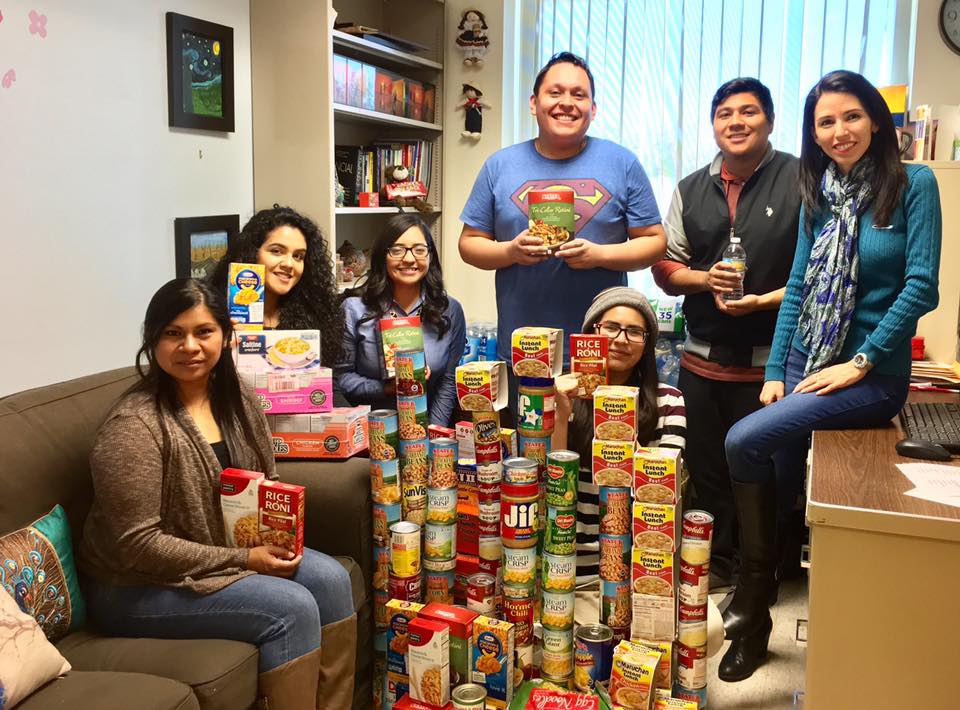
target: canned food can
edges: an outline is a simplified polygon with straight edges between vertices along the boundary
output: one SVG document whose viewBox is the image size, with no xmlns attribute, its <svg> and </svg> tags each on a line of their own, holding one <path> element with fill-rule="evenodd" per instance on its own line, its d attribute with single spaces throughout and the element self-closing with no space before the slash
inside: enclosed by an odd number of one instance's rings
<svg viewBox="0 0 960 710">
<path fill-rule="evenodd" d="M 401 484 L 416 483 L 427 484 L 429 465 L 429 439 L 418 439 L 416 440 L 403 440 L 399 441 L 400 459 L 400 476 Z"/>
<path fill-rule="evenodd" d="M 515 639 L 515 646 L 533 645 L 534 601 L 533 596 L 526 598 L 511 598 L 504 594 L 503 603 L 503 616 L 504 620 L 514 625 Z"/>
<path fill-rule="evenodd" d="M 475 446 L 487 446 L 501 443 L 501 437 L 499 419 L 500 415 L 499 412 L 472 412 L 472 417 L 474 426 L 473 431 L 473 435 Z"/>
<path fill-rule="evenodd" d="M 372 460 L 386 460 L 398 458 L 398 416 L 396 410 L 388 409 L 378 409 L 370 412 L 368 416 L 368 429 L 370 442 L 369 451 Z"/>
<path fill-rule="evenodd" d="M 702 606 L 707 604 L 709 589 L 709 562 L 699 565 L 691 564 L 681 560 L 679 567 L 679 575 L 678 596 L 681 604 L 693 606 Z"/>
<path fill-rule="evenodd" d="M 382 461 L 371 460 L 371 495 L 374 502 L 388 504 L 400 502 L 399 462 L 396 458 Z"/>
<path fill-rule="evenodd" d="M 389 582 L 388 593 L 391 599 L 413 602 L 420 602 L 422 591 L 421 577 L 420 573 L 404 577 L 398 576 L 391 572 Z"/>
<path fill-rule="evenodd" d="M 401 505 L 399 501 L 392 504 L 387 504 L 374 502 L 372 507 L 373 519 L 372 527 L 374 545 L 379 546 L 388 547 L 390 543 L 390 527 L 395 523 L 400 521 L 402 516 L 401 511 Z"/>
<path fill-rule="evenodd" d="M 679 642 L 690 648 L 698 648 L 707 644 L 707 605 L 693 607 L 681 604 L 679 608 L 678 635 Z"/>
<path fill-rule="evenodd" d="M 397 396 L 398 431 L 399 439 L 414 441 L 427 440 L 428 414 L 427 395 L 423 395 L 406 397 L 402 396 Z"/>
<path fill-rule="evenodd" d="M 691 564 L 704 564 L 709 561 L 714 519 L 710 513 L 700 510 L 688 510 L 682 517 L 682 536 L 680 550 L 682 560 Z"/>
<path fill-rule="evenodd" d="M 524 485 L 504 484 L 501 490 L 501 533 L 503 545 L 507 547 L 531 547 L 537 545 L 538 531 L 538 521 L 537 516 L 539 496 L 539 488 L 537 483 Z"/>
<path fill-rule="evenodd" d="M 375 629 L 378 633 L 386 630 L 389 623 L 389 619 L 386 605 L 390 598 L 389 591 L 387 588 L 374 590 L 374 613 Z"/>
<path fill-rule="evenodd" d="M 537 571 L 537 555 L 534 547 L 518 548 L 502 547 L 503 569 L 503 581 L 505 585 L 509 584 L 522 585 L 533 584 L 535 580 Z"/>
<path fill-rule="evenodd" d="M 423 595 L 425 603 L 437 602 L 443 604 L 453 604 L 453 593 L 455 578 L 455 569 L 443 570 L 429 570 L 425 565 L 423 578 Z"/>
<path fill-rule="evenodd" d="M 630 640 L 631 636 L 631 626 L 625 626 L 621 627 L 617 626 L 610 626 L 613 637 L 613 642 L 614 648 L 621 641 L 626 640 Z"/>
<path fill-rule="evenodd" d="M 476 445 L 474 447 L 474 455 L 475 459 L 478 464 L 493 463 L 500 463 L 503 458 L 503 452 L 502 443 L 496 441 L 495 443 Z"/>
<path fill-rule="evenodd" d="M 541 663 L 541 672 L 552 677 L 570 678 L 574 671 L 574 661 L 573 628 L 557 629 L 543 626 L 543 653 Z"/>
<path fill-rule="evenodd" d="M 546 553 L 542 556 L 542 578 L 541 583 L 543 591 L 558 592 L 569 592 L 574 590 L 576 582 L 576 555 L 559 556 Z"/>
<path fill-rule="evenodd" d="M 439 560 L 455 559 L 456 555 L 456 523 L 448 524 L 442 524 L 427 522 L 424 528 L 424 558 Z"/>
<path fill-rule="evenodd" d="M 473 459 L 463 458 L 459 458 L 456 465 L 458 486 L 475 487 L 478 485 L 477 472 L 477 464 Z"/>
<path fill-rule="evenodd" d="M 403 520 L 415 523 L 422 526 L 426 521 L 427 494 L 426 483 L 415 482 L 413 483 L 405 483 L 402 487 L 402 514 Z"/>
<path fill-rule="evenodd" d="M 706 657 L 707 653 L 706 646 L 692 647 L 686 645 L 679 641 L 676 645 L 677 653 L 677 685 L 693 690 L 706 687 L 707 663 Z"/>
<path fill-rule="evenodd" d="M 467 607 L 479 614 L 486 615 L 493 613 L 495 606 L 496 578 L 491 574 L 480 572 L 470 575 L 467 579 Z"/>
<path fill-rule="evenodd" d="M 452 691 L 451 696 L 454 710 L 484 710 L 487 693 L 486 688 L 481 685 L 473 683 L 465 683 L 455 687 Z"/>
<path fill-rule="evenodd" d="M 500 516 L 501 510 L 500 500 L 498 496 L 496 499 L 492 500 L 481 498 L 478 505 L 478 517 L 480 522 L 494 525 L 495 529 L 499 531 Z"/>
<path fill-rule="evenodd" d="M 458 489 L 454 487 L 442 489 L 427 488 L 427 512 L 426 519 L 428 523 L 441 524 L 449 524 L 454 523 L 457 517 L 457 501 Z"/>
<path fill-rule="evenodd" d="M 523 435 L 522 433 L 518 433 L 518 451 L 521 457 L 532 459 L 537 462 L 538 468 L 541 471 L 545 469 L 547 456 L 551 441 L 549 436 L 542 436 L 536 437 Z"/>
<path fill-rule="evenodd" d="M 389 575 L 391 567 L 391 552 L 390 547 L 374 547 L 373 554 L 374 571 L 373 580 L 373 588 L 376 590 L 387 590 Z"/>
<path fill-rule="evenodd" d="M 673 697 L 683 700 L 693 701 L 697 703 L 698 710 L 707 710 L 707 687 L 693 689 L 682 687 L 679 683 L 675 683 L 673 690 Z"/>
<path fill-rule="evenodd" d="M 499 481 L 494 483 L 483 482 L 478 484 L 478 503 L 495 503 L 499 504 L 501 500 L 501 486 L 502 482 Z"/>
<path fill-rule="evenodd" d="M 576 553 L 576 536 L 577 530 L 575 506 L 561 508 L 548 506 L 544 531 L 544 539 L 543 548 L 545 552 L 555 555 L 571 555 Z"/>
<path fill-rule="evenodd" d="M 436 560 L 423 558 L 422 562 L 422 566 L 425 571 L 444 571 L 455 570 L 457 561 L 455 557 L 448 560 Z"/>
<path fill-rule="evenodd" d="M 632 540 L 631 535 L 609 535 L 601 533 L 599 537 L 599 572 L 601 580 L 608 581 L 618 581 L 629 580 L 630 575 Z"/>
<path fill-rule="evenodd" d="M 598 683 L 604 684 L 609 680 L 612 662 L 613 636 L 611 628 L 603 624 L 586 624 L 581 626 L 576 630 L 575 645 L 575 659 L 574 682 L 578 689 L 584 691 L 592 691 Z"/>
<path fill-rule="evenodd" d="M 426 392 L 426 363 L 425 354 L 422 349 L 404 349 L 395 352 L 394 363 L 396 386 L 396 392 L 398 396 L 409 397 L 424 396 Z"/>
<path fill-rule="evenodd" d="M 523 457 L 512 457 L 503 461 L 503 477 L 506 482 L 511 484 L 522 485 L 539 482 L 538 466 L 536 461 Z"/>
<path fill-rule="evenodd" d="M 545 499 L 548 506 L 564 507 L 569 506 L 575 506 L 577 499 L 577 492 L 580 456 L 576 453 L 568 450 L 556 450 L 548 453 L 547 458 L 545 476 L 546 495 Z"/>
<path fill-rule="evenodd" d="M 500 561 L 502 553 L 502 544 L 500 536 L 480 536 L 478 543 L 479 558 L 492 561 Z"/>
<path fill-rule="evenodd" d="M 419 574 L 421 568 L 420 559 L 420 535 L 421 529 L 418 524 L 407 521 L 400 521 L 391 526 L 391 539 L 390 568 L 393 575 L 404 578 Z"/>
<path fill-rule="evenodd" d="M 631 506 L 632 500 L 630 487 L 609 487 L 601 486 L 599 490 L 599 525 L 601 533 L 613 535 L 627 535 L 631 533 L 631 519 L 632 515 Z"/>
<path fill-rule="evenodd" d="M 520 377 L 518 385 L 518 431 L 525 433 L 539 435 L 552 433 L 555 426 L 555 404 L 556 390 L 552 378 L 536 378 Z"/>
<path fill-rule="evenodd" d="M 456 488 L 458 481 L 457 477 L 458 445 L 456 439 L 443 437 L 430 440 L 429 447 L 430 452 L 429 475 L 428 483 L 435 489 Z"/>
<path fill-rule="evenodd" d="M 503 470 L 501 461 L 484 463 L 476 463 L 476 469 L 477 481 L 480 486 L 489 485 L 495 485 L 499 486 L 503 480 Z"/>
<path fill-rule="evenodd" d="M 572 629 L 574 624 L 575 592 L 557 592 L 543 591 L 542 596 L 542 604 L 540 616 L 540 621 L 545 628 L 562 629 Z"/>
<path fill-rule="evenodd" d="M 562 688 L 569 690 L 573 689 L 573 679 L 572 675 L 568 676 L 553 676 L 548 673 L 542 671 L 540 677 L 545 681 Z"/>
<path fill-rule="evenodd" d="M 629 579 L 619 581 L 601 581 L 602 594 L 601 599 L 601 623 L 608 625 L 612 629 L 627 628 L 626 638 L 629 638 L 629 629 L 632 618 L 632 607 Z"/>
<path fill-rule="evenodd" d="M 482 537 L 497 537 L 499 540 L 500 530 L 499 520 L 495 522 L 487 520 L 479 520 L 478 525 L 478 534 Z"/>
</svg>

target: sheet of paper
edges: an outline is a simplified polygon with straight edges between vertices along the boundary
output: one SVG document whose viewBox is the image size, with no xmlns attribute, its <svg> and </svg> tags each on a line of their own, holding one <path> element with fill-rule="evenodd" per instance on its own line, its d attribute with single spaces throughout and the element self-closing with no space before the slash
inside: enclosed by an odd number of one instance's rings
<svg viewBox="0 0 960 710">
<path fill-rule="evenodd" d="M 932 463 L 910 463 L 908 464 L 896 464 L 902 473 L 918 488 L 935 490 L 947 495 L 960 495 L 960 468 Z"/>
<path fill-rule="evenodd" d="M 932 502 L 956 507 L 960 507 L 960 496 L 948 496 L 939 494 L 928 489 L 923 489 L 915 488 L 904 493 L 909 496 Z"/>
</svg>

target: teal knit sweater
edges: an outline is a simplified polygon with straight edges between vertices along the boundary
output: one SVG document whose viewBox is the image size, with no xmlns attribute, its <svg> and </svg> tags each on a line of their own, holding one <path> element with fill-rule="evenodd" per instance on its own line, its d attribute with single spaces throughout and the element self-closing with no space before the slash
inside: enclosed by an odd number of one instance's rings
<svg viewBox="0 0 960 710">
<path fill-rule="evenodd" d="M 909 376 L 911 356 L 910 340 L 915 333 L 919 318 L 937 306 L 942 223 L 938 188 L 934 174 L 927 166 L 905 165 L 908 183 L 889 227 L 879 228 L 875 225 L 873 208 L 869 209 L 859 218 L 858 249 L 860 262 L 856 304 L 842 350 L 836 362 L 850 361 L 857 352 L 864 352 L 879 374 Z M 791 346 L 806 354 L 797 328 L 804 278 L 814 236 L 820 233 L 829 216 L 825 211 L 813 218 L 811 233 L 804 231 L 804 215 L 801 209 L 800 228 L 795 257 L 778 317 L 774 339 L 765 372 L 765 380 L 784 381 L 787 356 Z"/>
</svg>

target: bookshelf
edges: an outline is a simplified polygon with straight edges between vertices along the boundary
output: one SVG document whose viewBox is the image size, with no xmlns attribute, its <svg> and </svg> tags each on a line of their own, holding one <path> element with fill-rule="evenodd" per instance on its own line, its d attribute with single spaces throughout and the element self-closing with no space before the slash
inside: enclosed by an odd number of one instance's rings
<svg viewBox="0 0 960 710">
<path fill-rule="evenodd" d="M 442 140 L 444 3 L 432 0 L 250 0 L 255 207 L 259 209 L 278 203 L 291 206 L 313 217 L 327 237 L 332 253 L 347 239 L 360 248 L 369 247 L 389 216 L 398 212 L 397 207 L 335 207 L 336 180 L 335 151 L 336 146 L 372 146 L 378 142 L 428 141 L 431 145 L 429 164 L 422 167 L 430 185 L 426 200 L 435 210 L 423 215 L 442 251 L 441 219 L 436 218 L 442 213 Z M 411 80 L 436 86 L 433 121 L 424 121 L 371 110 L 334 101 L 333 54 L 357 60 Z M 431 48 L 426 52 L 411 53 L 333 29 L 334 21 L 369 26 Z"/>
</svg>

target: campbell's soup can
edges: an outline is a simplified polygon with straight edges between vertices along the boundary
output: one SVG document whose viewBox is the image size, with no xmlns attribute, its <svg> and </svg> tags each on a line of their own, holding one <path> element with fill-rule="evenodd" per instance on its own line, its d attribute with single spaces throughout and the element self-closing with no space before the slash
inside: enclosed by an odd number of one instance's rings
<svg viewBox="0 0 960 710">
<path fill-rule="evenodd" d="M 690 606 L 680 603 L 678 613 L 678 640 L 687 646 L 695 648 L 705 646 L 707 642 L 707 605 L 697 606 Z"/>
<path fill-rule="evenodd" d="M 501 463 L 503 458 L 503 450 L 502 443 L 498 441 L 495 443 L 475 445 L 475 451 L 474 456 L 478 465 L 486 464 Z"/>
<path fill-rule="evenodd" d="M 368 418 L 369 440 L 370 440 L 369 451 L 371 460 L 388 460 L 397 458 L 399 454 L 398 447 L 398 415 L 396 410 L 390 409 L 380 409 L 369 412 Z"/>
<path fill-rule="evenodd" d="M 709 589 L 709 562 L 697 566 L 681 560 L 679 567 L 679 575 L 678 596 L 681 604 L 692 606 L 702 606 L 707 604 Z"/>
<path fill-rule="evenodd" d="M 538 514 L 539 486 L 535 483 L 523 485 L 508 484 L 504 483 L 501 490 L 501 533 L 503 547 L 530 547 L 537 545 L 538 533 Z"/>
<path fill-rule="evenodd" d="M 521 485 L 539 482 L 539 476 L 537 462 L 531 459 L 523 457 L 512 457 L 503 461 L 503 474 L 504 480 L 508 483 Z"/>
<path fill-rule="evenodd" d="M 405 578 L 419 574 L 421 568 L 420 551 L 420 544 L 421 530 L 420 525 L 407 521 L 401 521 L 391 525 L 390 554 L 390 561 L 391 573 L 401 578 Z"/>
<path fill-rule="evenodd" d="M 491 574 L 480 572 L 469 576 L 467 580 L 467 607 L 480 615 L 491 615 L 495 610 L 496 578 Z"/>
<path fill-rule="evenodd" d="M 710 513 L 700 510 L 688 510 L 682 517 L 682 536 L 680 550 L 682 560 L 691 564 L 700 565 L 708 563 L 710 559 L 710 552 L 714 519 Z"/>
<path fill-rule="evenodd" d="M 500 485 L 503 480 L 503 465 L 501 461 L 492 461 L 494 462 L 476 463 L 476 469 L 477 481 L 479 486 L 490 485 Z"/>
<path fill-rule="evenodd" d="M 422 591 L 421 575 L 419 573 L 405 577 L 398 576 L 391 572 L 389 580 L 389 585 L 388 592 L 391 599 L 413 602 L 420 602 Z"/>
<path fill-rule="evenodd" d="M 456 488 L 458 484 L 457 472 L 458 452 L 458 444 L 456 439 L 443 437 L 429 440 L 430 459 L 428 484 L 432 488 L 441 489 Z"/>
<path fill-rule="evenodd" d="M 705 688 L 707 680 L 707 652 L 706 645 L 695 647 L 690 647 L 679 641 L 676 645 L 677 661 L 677 670 L 676 681 L 678 685 L 690 689 Z"/>
<path fill-rule="evenodd" d="M 586 624 L 580 626 L 576 631 L 574 657 L 574 681 L 577 688 L 583 691 L 592 691 L 598 683 L 604 684 L 609 680 L 612 662 L 613 642 L 613 634 L 610 628 L 603 624 Z"/>
<path fill-rule="evenodd" d="M 514 624 L 516 646 L 532 645 L 533 641 L 534 598 L 511 598 L 504 594 L 503 603 L 503 616 L 505 621 Z"/>
<path fill-rule="evenodd" d="M 502 542 L 499 536 L 495 535 L 493 536 L 481 536 L 478 541 L 479 558 L 492 561 L 500 561 L 502 553 Z"/>
</svg>

